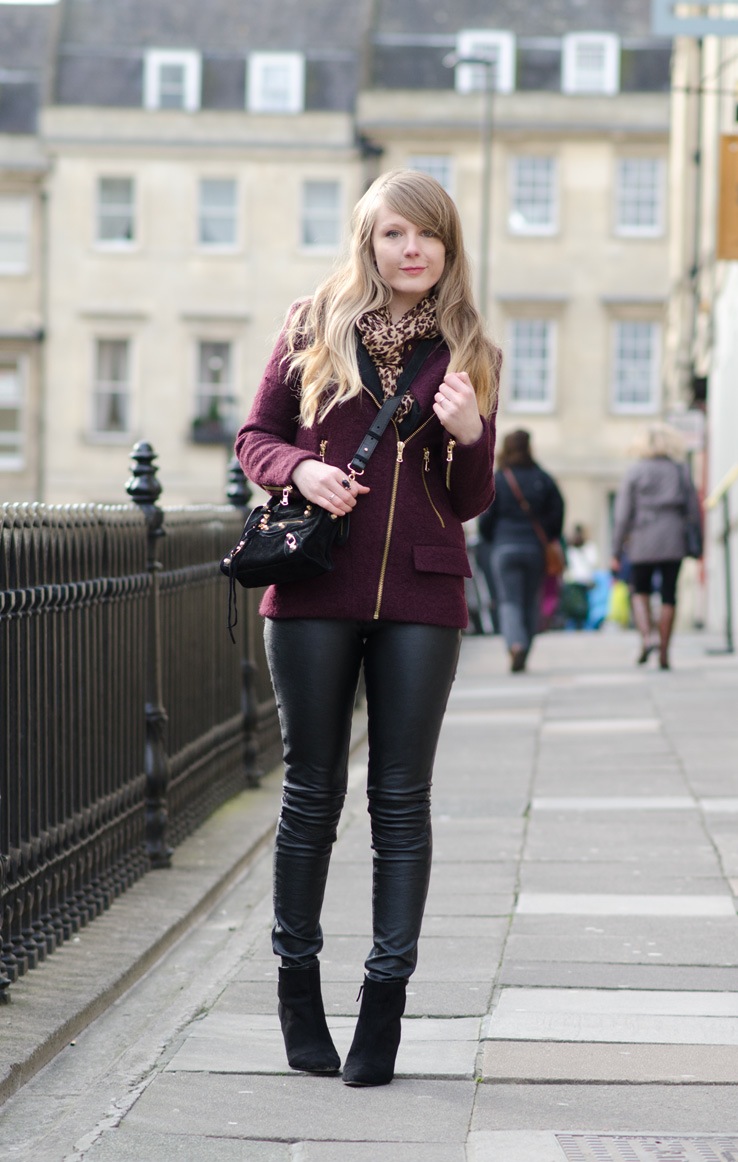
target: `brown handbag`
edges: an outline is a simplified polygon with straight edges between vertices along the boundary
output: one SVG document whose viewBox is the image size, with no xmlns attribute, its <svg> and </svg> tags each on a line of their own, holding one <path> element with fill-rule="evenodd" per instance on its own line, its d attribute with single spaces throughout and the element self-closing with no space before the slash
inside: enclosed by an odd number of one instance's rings
<svg viewBox="0 0 738 1162">
<path fill-rule="evenodd" d="M 502 471 L 519 505 L 531 522 L 534 530 L 544 549 L 545 559 L 545 572 L 547 576 L 559 577 L 563 574 L 566 564 L 564 549 L 559 539 L 549 540 L 539 521 L 534 517 L 530 506 L 523 494 L 512 471 L 506 468 Z"/>
</svg>

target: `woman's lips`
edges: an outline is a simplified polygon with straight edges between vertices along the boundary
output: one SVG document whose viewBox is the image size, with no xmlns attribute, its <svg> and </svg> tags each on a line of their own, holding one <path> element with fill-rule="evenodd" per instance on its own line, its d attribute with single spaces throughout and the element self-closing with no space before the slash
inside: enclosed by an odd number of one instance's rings
<svg viewBox="0 0 738 1162">
<path fill-rule="evenodd" d="M 422 273 L 426 269 L 423 267 L 408 267 L 404 268 L 400 268 L 402 273 L 411 274 L 417 274 Z"/>
</svg>

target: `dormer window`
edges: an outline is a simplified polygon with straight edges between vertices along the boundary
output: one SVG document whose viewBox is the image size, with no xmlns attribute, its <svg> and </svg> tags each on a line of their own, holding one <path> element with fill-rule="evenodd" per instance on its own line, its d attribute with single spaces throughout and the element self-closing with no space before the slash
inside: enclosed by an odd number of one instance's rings
<svg viewBox="0 0 738 1162">
<path fill-rule="evenodd" d="M 188 111 L 196 111 L 200 106 L 201 78 L 201 62 L 200 53 L 193 51 L 167 50 L 151 50 L 146 53 L 144 80 L 144 106 L 149 109 L 178 109 Z"/>
<path fill-rule="evenodd" d="M 304 107 L 305 71 L 304 56 L 300 53 L 259 52 L 251 54 L 248 61 L 247 94 L 247 107 L 250 112 L 263 113 L 301 113 Z"/>
<path fill-rule="evenodd" d="M 618 92 L 620 81 L 620 48 L 619 39 L 615 34 L 578 33 L 564 36 L 562 46 L 562 92 L 572 94 L 599 94 L 612 95 Z"/>
<path fill-rule="evenodd" d="M 483 91 L 489 86 L 494 91 L 502 93 L 512 92 L 515 84 L 515 36 L 509 32 L 484 30 L 466 30 L 459 33 L 457 39 L 456 52 L 460 60 L 455 69 L 455 84 L 457 92 L 464 93 Z M 482 63 L 463 63 L 464 59 L 490 61 L 489 65 Z"/>
</svg>

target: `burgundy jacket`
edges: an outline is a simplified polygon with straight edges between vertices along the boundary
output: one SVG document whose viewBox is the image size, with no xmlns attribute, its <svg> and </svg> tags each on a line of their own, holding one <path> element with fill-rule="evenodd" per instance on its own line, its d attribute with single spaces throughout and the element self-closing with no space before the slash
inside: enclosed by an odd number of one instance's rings
<svg viewBox="0 0 738 1162">
<path fill-rule="evenodd" d="M 471 575 L 462 523 L 487 509 L 494 496 L 493 460 L 495 423 L 484 421 L 484 431 L 475 445 L 462 446 L 449 437 L 432 410 L 433 397 L 448 367 L 449 351 L 442 342 L 427 358 L 410 387 L 421 409 L 419 425 L 402 443 L 394 420 L 384 433 L 360 481 L 372 490 L 359 498 L 350 516 L 348 543 L 334 551 L 334 570 L 315 579 L 269 587 L 262 600 L 260 613 L 271 618 L 324 618 L 368 621 L 378 619 L 465 628 L 467 621 L 464 578 Z M 288 383 L 281 360 L 285 347 L 280 339 L 268 363 L 250 413 L 236 438 L 236 453 L 246 476 L 265 490 L 275 492 L 290 483 L 295 467 L 304 459 L 319 458 L 342 468 L 349 464 L 380 406 L 367 386 L 360 396 L 332 409 L 325 420 L 306 429 L 299 424 L 299 397 L 294 383 Z M 405 362 L 414 344 L 406 344 Z"/>
</svg>

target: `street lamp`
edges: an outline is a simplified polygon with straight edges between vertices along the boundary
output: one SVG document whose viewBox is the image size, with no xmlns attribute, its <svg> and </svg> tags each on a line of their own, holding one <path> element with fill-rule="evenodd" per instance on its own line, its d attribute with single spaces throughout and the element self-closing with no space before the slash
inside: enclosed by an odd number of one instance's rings
<svg viewBox="0 0 738 1162">
<path fill-rule="evenodd" d="M 497 70 L 498 60 L 496 55 L 464 55 L 457 53 L 449 53 L 443 59 L 444 67 L 453 68 L 459 65 L 481 66 L 484 70 L 484 94 L 481 125 L 482 163 L 482 179 L 480 205 L 480 230 L 479 283 L 478 296 L 480 313 L 485 320 L 487 316 L 491 207 L 491 174 L 492 152 L 493 99 Z"/>
</svg>

